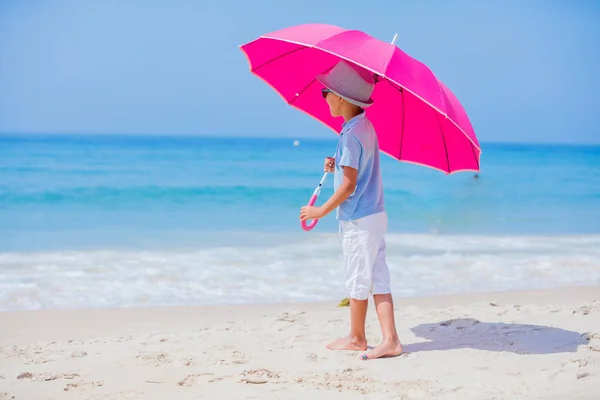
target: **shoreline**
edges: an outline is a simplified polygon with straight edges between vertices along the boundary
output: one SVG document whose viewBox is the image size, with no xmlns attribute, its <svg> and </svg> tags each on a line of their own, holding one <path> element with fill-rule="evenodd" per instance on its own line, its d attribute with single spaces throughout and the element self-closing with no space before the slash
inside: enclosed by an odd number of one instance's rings
<svg viewBox="0 0 600 400">
<path fill-rule="evenodd" d="M 4 311 L 18 310 L 158 306 L 288 303 L 311 301 L 336 301 L 347 296 L 342 281 L 343 269 L 339 238 L 334 235 L 307 235 L 302 242 L 272 243 L 269 247 L 259 246 L 240 247 L 232 246 L 181 249 L 177 250 L 80 251 L 41 253 L 0 253 L 1 272 L 0 308 Z M 539 289 L 600 283 L 600 236 L 565 238 L 513 238 L 458 237 L 425 235 L 387 235 L 387 257 L 392 283 L 392 293 L 400 298 L 476 292 Z"/>
<path fill-rule="evenodd" d="M 106 307 L 86 307 L 23 309 L 0 309 L 0 317 L 8 314 L 31 313 L 66 313 L 73 312 L 77 313 L 98 312 L 123 312 L 127 310 L 152 310 L 160 312 L 175 311 L 185 309 L 194 309 L 201 310 L 206 309 L 217 310 L 225 308 L 243 309 L 252 308 L 270 308 L 300 307 L 306 305 L 322 308 L 337 306 L 337 301 L 341 299 L 321 300 L 270 302 L 222 303 L 200 304 L 149 305 L 120 306 Z M 503 290 L 474 291 L 463 293 L 446 293 L 404 296 L 393 294 L 394 302 L 406 302 L 417 305 L 437 304 L 441 298 L 447 298 L 457 305 L 462 305 L 477 300 L 483 296 L 490 296 L 505 300 L 512 296 L 531 296 L 533 301 L 536 302 L 536 296 L 539 292 L 566 293 L 571 294 L 574 289 L 580 288 L 584 294 L 596 290 L 600 293 L 600 284 L 592 283 L 590 284 L 577 284 L 538 288 Z M 598 300 L 600 301 L 600 294 Z"/>
<path fill-rule="evenodd" d="M 295 227 L 283 228 L 274 232 L 272 228 L 264 228 L 264 230 L 240 229 L 204 230 L 189 229 L 175 230 L 165 230 L 175 236 L 183 233 L 190 235 L 183 244 L 174 241 L 161 248 L 151 241 L 152 247 L 145 242 L 121 244 L 110 243 L 106 244 L 88 243 L 77 246 L 65 247 L 61 245 L 34 248 L 18 247 L 0 247 L 0 254 L 11 255 L 73 253 L 93 253 L 117 251 L 122 252 L 171 252 L 229 248 L 233 247 L 250 248 L 267 245 L 273 241 L 273 235 L 285 235 L 275 242 L 272 246 L 282 246 L 321 239 L 336 239 L 339 235 L 336 225 L 331 225 L 319 231 L 309 233 L 303 232 Z M 536 231 L 478 231 L 474 233 L 469 233 L 460 231 L 414 230 L 399 230 L 391 229 L 385 234 L 391 238 L 442 239 L 506 239 L 549 240 L 600 239 L 600 231 L 593 231 L 587 232 L 571 231 L 543 233 Z M 213 242 L 203 243 L 189 238 L 212 239 Z M 231 241 L 232 234 L 236 241 Z"/>
</svg>

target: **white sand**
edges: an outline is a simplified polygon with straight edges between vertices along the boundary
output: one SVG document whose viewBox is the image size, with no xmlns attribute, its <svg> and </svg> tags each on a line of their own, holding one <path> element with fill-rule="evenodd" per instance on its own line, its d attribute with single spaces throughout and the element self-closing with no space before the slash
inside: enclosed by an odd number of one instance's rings
<svg viewBox="0 0 600 400">
<path fill-rule="evenodd" d="M 323 346 L 332 339 L 348 332 L 348 309 L 321 303 L 242 306 L 5 312 L 0 314 L 0 399 L 32 400 L 49 399 L 307 399 L 600 399 L 600 286 L 538 291 L 396 300 L 397 326 L 407 354 L 393 359 L 361 361 L 358 353 L 329 351 Z M 374 311 L 371 306 L 368 329 L 370 344 L 376 344 L 380 334 Z"/>
</svg>

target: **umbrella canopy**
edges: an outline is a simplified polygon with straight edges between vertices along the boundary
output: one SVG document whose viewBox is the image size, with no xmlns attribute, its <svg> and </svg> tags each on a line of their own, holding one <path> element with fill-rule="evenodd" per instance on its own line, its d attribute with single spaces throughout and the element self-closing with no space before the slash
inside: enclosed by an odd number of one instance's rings
<svg viewBox="0 0 600 400">
<path fill-rule="evenodd" d="M 321 94 L 323 85 L 316 80 L 317 76 L 328 72 L 342 59 L 370 72 L 376 83 L 372 97 L 374 104 L 365 110 L 377 133 L 381 151 L 398 160 L 432 167 L 448 174 L 460 171 L 479 171 L 480 146 L 465 110 L 454 95 L 433 73 L 427 66 L 405 53 L 395 45 L 378 40 L 363 32 L 324 24 L 304 24 L 266 34 L 240 47 L 248 59 L 251 72 L 271 86 L 287 103 L 319 120 L 336 132 L 340 132 L 342 121 L 331 116 L 328 107 Z"/>
</svg>

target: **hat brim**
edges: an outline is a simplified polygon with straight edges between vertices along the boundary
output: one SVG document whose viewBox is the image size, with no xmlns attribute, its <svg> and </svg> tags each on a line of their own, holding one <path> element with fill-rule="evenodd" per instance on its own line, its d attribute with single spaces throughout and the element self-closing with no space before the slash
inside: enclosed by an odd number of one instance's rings
<svg viewBox="0 0 600 400">
<path fill-rule="evenodd" d="M 354 105 L 358 106 L 362 108 L 367 108 L 375 102 L 370 98 L 367 102 L 363 102 L 349 97 L 339 93 L 331 88 L 331 85 L 328 80 L 328 75 L 317 75 L 316 80 L 321 83 L 334 94 Z"/>
</svg>

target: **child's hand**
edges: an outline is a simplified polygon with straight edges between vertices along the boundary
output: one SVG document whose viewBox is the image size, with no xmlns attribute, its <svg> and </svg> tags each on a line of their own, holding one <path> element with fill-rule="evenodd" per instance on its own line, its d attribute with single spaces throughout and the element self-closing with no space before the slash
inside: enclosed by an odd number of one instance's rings
<svg viewBox="0 0 600 400">
<path fill-rule="evenodd" d="M 334 172 L 335 163 L 335 159 L 331 157 L 327 157 L 326 159 L 325 157 L 324 168 L 324 172 L 330 172 L 328 173 Z"/>
<path fill-rule="evenodd" d="M 303 221 L 318 219 L 322 218 L 324 216 L 322 208 L 317 206 L 305 206 L 301 208 L 300 217 L 300 221 L 305 222 Z"/>
</svg>

